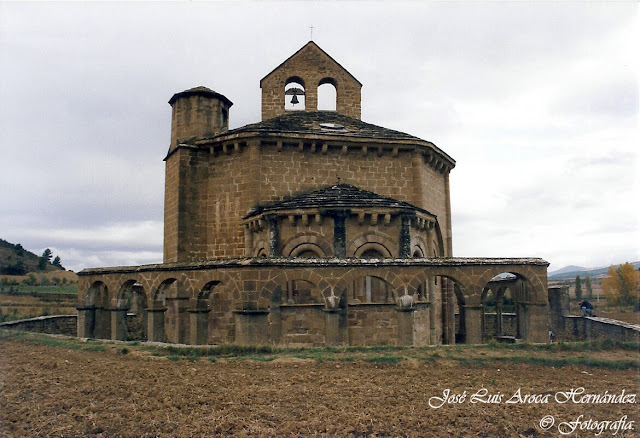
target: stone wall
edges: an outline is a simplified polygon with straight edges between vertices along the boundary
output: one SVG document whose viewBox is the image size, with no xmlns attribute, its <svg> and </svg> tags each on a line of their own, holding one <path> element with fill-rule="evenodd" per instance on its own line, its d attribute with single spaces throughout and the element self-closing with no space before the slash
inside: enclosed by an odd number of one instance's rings
<svg viewBox="0 0 640 438">
<path fill-rule="evenodd" d="M 569 314 L 569 287 L 565 286 L 555 286 L 548 289 L 549 300 L 550 329 L 553 331 L 556 340 L 569 341 L 578 341 L 610 338 L 625 341 L 640 342 L 640 325 L 628 323 L 607 318 L 574 316 Z"/>
<path fill-rule="evenodd" d="M 564 316 L 564 328 L 560 333 L 556 333 L 556 339 L 568 341 L 576 341 L 600 339 L 612 339 L 640 343 L 640 326 L 606 318 L 574 316 Z"/>
<path fill-rule="evenodd" d="M 437 216 L 441 227 L 448 224 L 446 175 L 430 166 L 422 156 L 409 148 L 392 153 L 392 149 L 386 150 L 381 156 L 374 152 L 363 154 L 361 145 L 351 149 L 342 144 L 315 151 L 309 146 L 277 145 L 255 139 L 222 147 L 218 145 L 209 150 L 201 147 L 181 146 L 166 158 L 165 187 L 165 204 L 164 259 L 165 263 L 232 258 L 255 255 L 245 249 L 245 231 L 242 224 L 243 216 L 253 207 L 282 199 L 289 196 L 335 184 L 338 180 L 378 194 L 411 203 Z M 442 255 L 446 250 L 440 240 L 446 238 L 447 228 L 442 228 L 437 238 L 432 238 L 435 254 Z M 391 233 L 392 247 L 397 247 L 398 235 Z M 319 229 L 318 233 L 328 236 L 332 229 Z M 283 241 L 292 236 L 285 235 Z"/>
<path fill-rule="evenodd" d="M 77 315 L 54 315 L 52 316 L 45 316 L 23 320 L 13 321 L 2 323 L 0 324 L 0 328 L 6 329 L 26 331 L 54 334 L 59 334 L 71 336 L 76 336 L 77 332 Z"/>
<path fill-rule="evenodd" d="M 546 286 L 546 262 L 539 259 L 354 259 L 249 258 L 229 260 L 85 270 L 79 273 L 78 298 L 78 332 L 80 336 L 127 339 L 133 323 L 126 306 L 128 289 L 134 285 L 146 302 L 148 340 L 165 342 L 222 344 L 244 343 L 353 345 L 390 344 L 427 345 L 453 341 L 442 337 L 443 329 L 453 324 L 453 313 L 443 313 L 443 278 L 455 285 L 466 305 L 465 331 L 469 343 L 482 343 L 482 293 L 493 277 L 503 272 L 510 272 L 522 277 L 528 293 L 513 298 L 522 306 L 520 336 L 531 342 L 547 342 L 549 314 Z M 290 306 L 291 282 L 302 282 L 300 293 L 314 295 L 305 306 Z M 406 294 L 414 298 L 414 304 L 408 312 L 398 308 L 396 299 Z M 363 287 L 367 287 L 367 277 L 371 277 L 371 291 L 385 296 L 363 301 Z M 339 308 L 329 306 L 330 297 L 338 298 Z M 142 321 L 135 333 L 145 333 Z"/>
</svg>

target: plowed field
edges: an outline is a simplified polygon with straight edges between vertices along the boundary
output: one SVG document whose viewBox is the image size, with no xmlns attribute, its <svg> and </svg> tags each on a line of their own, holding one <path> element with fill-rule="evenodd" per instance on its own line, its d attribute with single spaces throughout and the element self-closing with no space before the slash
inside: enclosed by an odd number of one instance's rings
<svg viewBox="0 0 640 438">
<path fill-rule="evenodd" d="M 616 437 L 638 436 L 638 400 L 616 403 L 579 402 L 576 397 L 567 401 L 566 393 L 582 386 L 587 394 L 633 394 L 638 392 L 637 351 L 621 348 L 590 352 L 467 347 L 444 347 L 421 349 L 324 351 L 319 349 L 255 354 L 193 357 L 151 346 L 131 344 L 86 342 L 61 338 L 0 332 L 0 436 L 152 436 L 175 437 L 204 436 L 380 436 L 443 437 L 447 436 L 492 437 L 560 436 L 559 423 L 580 421 L 573 436 L 595 437 L 603 421 L 626 420 L 634 430 L 618 430 Z M 446 391 L 459 397 L 439 407 Z M 545 430 L 543 418 L 553 415 L 554 423 Z M 565 365 L 576 358 L 582 357 L 585 364 Z M 611 426 L 598 436 L 614 436 Z M 471 400 L 476 392 L 484 396 Z"/>
</svg>

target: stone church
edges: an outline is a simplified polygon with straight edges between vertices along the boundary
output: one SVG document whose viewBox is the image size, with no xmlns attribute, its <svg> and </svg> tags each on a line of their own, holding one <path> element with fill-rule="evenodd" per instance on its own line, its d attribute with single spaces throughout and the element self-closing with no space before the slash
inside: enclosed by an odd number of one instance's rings
<svg viewBox="0 0 640 438">
<path fill-rule="evenodd" d="M 187 344 L 304 345 L 429 345 L 460 342 L 480 343 L 496 336 L 508 336 L 534 342 L 548 342 L 547 261 L 535 258 L 453 258 L 449 176 L 456 162 L 435 144 L 411 135 L 361 121 L 361 83 L 312 40 L 261 79 L 262 121 L 229 130 L 231 99 L 209 88 L 197 87 L 176 94 L 169 100 L 172 110 L 171 140 L 165 160 L 164 263 L 152 265 L 86 269 L 79 273 L 78 337 L 144 340 Z M 503 313 L 502 305 L 508 301 L 512 307 Z"/>
</svg>

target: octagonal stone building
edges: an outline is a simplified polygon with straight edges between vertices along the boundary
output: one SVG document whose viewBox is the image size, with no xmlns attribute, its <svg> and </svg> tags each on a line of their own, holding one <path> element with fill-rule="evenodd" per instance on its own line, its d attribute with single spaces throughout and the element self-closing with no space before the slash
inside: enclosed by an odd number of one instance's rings
<svg viewBox="0 0 640 438">
<path fill-rule="evenodd" d="M 165 163 L 164 263 L 155 265 L 86 269 L 79 273 L 78 336 L 199 344 L 360 345 L 384 344 L 421 345 L 461 342 L 480 343 L 498 335 L 546 343 L 548 334 L 547 261 L 536 259 L 453 258 L 449 175 L 456 162 L 430 141 L 361 121 L 361 83 L 312 40 L 262 79 L 262 122 L 229 130 L 230 99 L 203 86 L 176 93 L 169 101 L 172 108 L 171 140 Z M 502 312 L 502 305 L 508 301 L 512 312 Z M 486 307 L 490 300 L 495 311 L 489 316 Z"/>
</svg>

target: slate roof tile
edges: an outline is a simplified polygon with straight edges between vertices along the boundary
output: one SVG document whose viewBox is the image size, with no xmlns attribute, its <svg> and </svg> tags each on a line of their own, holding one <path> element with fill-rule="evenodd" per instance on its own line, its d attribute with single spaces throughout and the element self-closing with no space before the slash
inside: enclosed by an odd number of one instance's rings
<svg viewBox="0 0 640 438">
<path fill-rule="evenodd" d="M 416 211 L 422 212 L 436 217 L 427 211 L 409 203 L 384 196 L 347 184 L 342 183 L 286 198 L 284 200 L 264 205 L 258 206 L 250 210 L 244 218 L 246 219 L 268 211 L 275 211 L 301 209 L 322 208 L 335 208 L 339 209 L 344 208 L 389 209 L 397 210 Z"/>
</svg>

